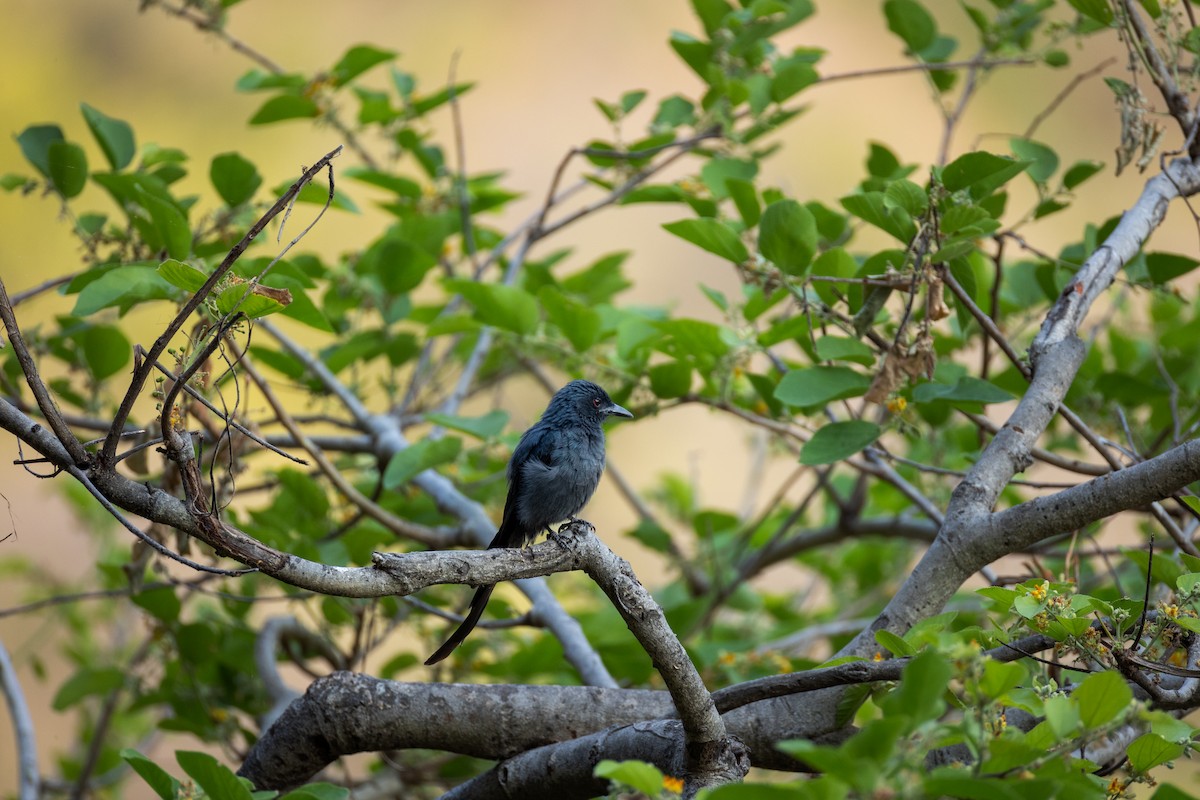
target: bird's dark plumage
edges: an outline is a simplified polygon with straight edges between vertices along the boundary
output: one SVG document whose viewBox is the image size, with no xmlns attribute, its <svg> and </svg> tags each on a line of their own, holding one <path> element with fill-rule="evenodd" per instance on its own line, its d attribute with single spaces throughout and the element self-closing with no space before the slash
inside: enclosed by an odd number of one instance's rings
<svg viewBox="0 0 1200 800">
<path fill-rule="evenodd" d="M 613 402 L 600 386 L 583 380 L 569 382 L 554 395 L 541 419 L 524 433 L 513 453 L 508 466 L 508 491 L 501 524 L 488 548 L 525 546 L 555 522 L 572 519 L 586 504 L 598 485 L 605 463 L 605 442 L 602 423 L 610 415 L 632 417 L 631 413 Z M 445 658 L 464 640 L 478 622 L 495 587 L 485 584 L 477 588 L 465 619 L 449 638 L 424 664 L 431 665 Z"/>
</svg>

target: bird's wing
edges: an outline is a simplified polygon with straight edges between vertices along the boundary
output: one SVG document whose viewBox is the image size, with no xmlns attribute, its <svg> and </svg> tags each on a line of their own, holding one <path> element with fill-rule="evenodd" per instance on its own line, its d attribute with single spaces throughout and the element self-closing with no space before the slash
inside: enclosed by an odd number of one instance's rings
<svg viewBox="0 0 1200 800">
<path fill-rule="evenodd" d="M 525 432 L 513 452 L 507 470 L 508 488 L 501 525 L 488 548 L 521 546 L 530 532 L 523 530 L 517 518 L 517 498 L 522 496 L 526 468 L 532 463 L 539 463 L 545 465 L 545 470 L 553 467 L 553 437 L 548 435 L 549 430 L 541 425 L 535 425 Z"/>
</svg>

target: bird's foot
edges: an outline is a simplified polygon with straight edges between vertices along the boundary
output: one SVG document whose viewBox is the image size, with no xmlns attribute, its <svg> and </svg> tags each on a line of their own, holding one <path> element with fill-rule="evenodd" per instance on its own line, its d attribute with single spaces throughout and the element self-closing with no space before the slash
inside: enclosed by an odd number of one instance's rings
<svg viewBox="0 0 1200 800">
<path fill-rule="evenodd" d="M 557 532 L 548 533 L 548 538 L 556 543 L 561 547 L 565 548 L 570 540 L 585 530 L 575 527 L 579 525 L 591 527 L 590 523 L 572 516 L 560 525 Z"/>
</svg>

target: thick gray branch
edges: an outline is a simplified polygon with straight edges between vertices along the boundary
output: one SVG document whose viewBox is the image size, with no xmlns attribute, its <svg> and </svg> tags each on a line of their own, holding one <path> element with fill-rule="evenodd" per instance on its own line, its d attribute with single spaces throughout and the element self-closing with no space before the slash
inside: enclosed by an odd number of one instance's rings
<svg viewBox="0 0 1200 800">
<path fill-rule="evenodd" d="M 386 681 L 355 673 L 337 673 L 312 683 L 302 699 L 293 703 L 261 737 L 238 772 L 261 788 L 283 788 L 301 784 L 341 755 L 366 751 L 417 748 L 439 749 L 483 758 L 504 759 L 552 742 L 583 736 L 612 725 L 629 724 L 645 719 L 672 716 L 675 710 L 667 692 L 593 687 L 438 684 L 411 684 Z"/>
</svg>

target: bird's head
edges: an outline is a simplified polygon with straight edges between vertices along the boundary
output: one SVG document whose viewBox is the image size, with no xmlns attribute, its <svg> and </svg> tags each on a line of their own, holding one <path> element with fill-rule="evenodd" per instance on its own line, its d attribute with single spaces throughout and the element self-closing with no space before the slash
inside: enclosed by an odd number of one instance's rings
<svg viewBox="0 0 1200 800">
<path fill-rule="evenodd" d="M 567 384 L 554 395 L 546 413 L 573 413 L 580 419 L 601 423 L 611 415 L 633 418 L 633 414 L 623 407 L 614 403 L 604 389 L 594 383 L 584 380 L 576 380 Z"/>
</svg>

